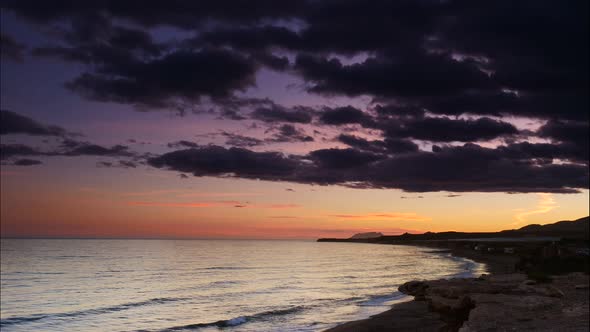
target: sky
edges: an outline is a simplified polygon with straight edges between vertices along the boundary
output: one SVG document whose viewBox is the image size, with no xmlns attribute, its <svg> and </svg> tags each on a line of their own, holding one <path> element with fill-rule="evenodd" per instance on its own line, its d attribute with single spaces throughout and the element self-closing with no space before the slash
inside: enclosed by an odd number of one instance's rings
<svg viewBox="0 0 590 332">
<path fill-rule="evenodd" d="M 347 237 L 358 232 L 380 231 L 386 234 L 417 233 L 429 231 L 497 231 L 578 218 L 589 215 L 588 1 L 455 1 L 451 0 L 373 1 L 225 1 L 193 1 L 91 2 L 6 0 L 0 4 L 1 96 L 0 150 L 1 236 L 8 237 L 220 238 L 296 238 Z"/>
</svg>

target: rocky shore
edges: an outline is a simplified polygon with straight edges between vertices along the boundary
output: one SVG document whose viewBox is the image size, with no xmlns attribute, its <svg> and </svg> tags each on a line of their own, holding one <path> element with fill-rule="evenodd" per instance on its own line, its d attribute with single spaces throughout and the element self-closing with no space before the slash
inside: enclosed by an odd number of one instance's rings
<svg viewBox="0 0 590 332">
<path fill-rule="evenodd" d="M 432 312 L 438 313 L 445 324 L 445 330 L 465 332 L 476 331 L 587 331 L 589 310 L 588 301 L 588 275 L 577 273 L 561 276 L 554 276 L 551 283 L 538 283 L 529 279 L 523 274 L 484 275 L 478 278 L 425 281 L 411 281 L 400 286 L 400 291 L 413 296 L 416 301 L 425 301 Z"/>
<path fill-rule="evenodd" d="M 332 332 L 395 331 L 536 331 L 589 331 L 589 275 L 582 273 L 572 273 L 560 276 L 553 276 L 551 283 L 539 283 L 533 280 L 529 280 L 525 274 L 514 273 L 514 264 L 510 260 L 501 259 L 486 262 L 491 273 L 475 278 L 447 279 L 427 281 L 409 281 L 398 288 L 401 292 L 414 296 L 414 300 L 397 304 L 390 310 L 367 319 L 347 323 L 328 330 Z M 471 259 L 482 261 L 486 258 L 472 256 Z M 455 255 L 459 255 L 467 253 L 454 252 Z"/>
</svg>

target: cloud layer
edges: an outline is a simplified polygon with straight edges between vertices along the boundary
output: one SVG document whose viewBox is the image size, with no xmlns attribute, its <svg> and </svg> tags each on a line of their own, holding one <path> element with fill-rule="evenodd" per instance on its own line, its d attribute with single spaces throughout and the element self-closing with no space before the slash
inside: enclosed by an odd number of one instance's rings
<svg viewBox="0 0 590 332">
<path fill-rule="evenodd" d="M 325 149 L 313 151 L 306 155 L 286 155 L 276 152 L 256 152 L 242 148 L 226 148 L 218 146 L 206 146 L 174 151 L 149 159 L 148 163 L 153 166 L 201 176 L 231 177 L 325 185 L 340 185 L 358 188 L 394 188 L 412 192 L 446 191 L 459 192 L 477 191 L 482 192 L 540 192 L 573 193 L 588 186 L 588 165 L 570 164 L 555 164 L 543 162 L 542 157 L 538 162 L 529 156 L 512 153 L 509 145 L 496 148 L 486 148 L 469 143 L 462 146 L 438 148 L 435 152 L 419 151 L 401 154 L 363 152 L 353 149 Z"/>
<path fill-rule="evenodd" d="M 147 157 L 138 156 L 122 145 L 105 147 L 88 142 L 65 140 L 58 150 L 48 151 L 22 144 L 2 145 L 2 158 L 17 164 L 35 164 L 25 157 L 57 155 L 69 156 L 90 155 L 142 159 L 153 167 L 204 176 L 230 177 L 364 188 L 394 188 L 410 191 L 553 192 L 569 193 L 588 188 L 589 131 L 588 108 L 588 2 L 584 0 L 541 2 L 500 0 L 477 2 L 463 0 L 371 1 L 300 1 L 288 3 L 264 0 L 252 2 L 218 1 L 127 2 L 97 1 L 90 4 L 59 1 L 49 6 L 26 0 L 6 0 L 1 6 L 21 19 L 50 31 L 43 45 L 26 46 L 8 35 L 2 35 L 3 51 L 9 59 L 20 61 L 27 56 L 56 59 L 82 68 L 64 87 L 88 100 L 133 105 L 138 109 L 209 112 L 226 121 L 244 121 L 264 133 L 243 134 L 217 127 L 226 144 L 187 140 L 169 144 L 170 151 Z M 248 94 L 257 88 L 262 72 L 274 71 L 295 80 L 302 96 L 313 95 L 318 105 L 280 105 L 271 93 L 263 96 Z M 66 137 L 68 133 L 63 128 L 44 125 L 11 111 L 2 111 L 2 134 Z M 282 144 L 288 147 L 280 152 L 271 145 Z M 352 101 L 348 105 L 333 101 L 339 98 Z M 162 28 L 174 30 L 172 34 L 162 33 Z M 292 148 L 301 143 L 305 148 Z"/>
</svg>

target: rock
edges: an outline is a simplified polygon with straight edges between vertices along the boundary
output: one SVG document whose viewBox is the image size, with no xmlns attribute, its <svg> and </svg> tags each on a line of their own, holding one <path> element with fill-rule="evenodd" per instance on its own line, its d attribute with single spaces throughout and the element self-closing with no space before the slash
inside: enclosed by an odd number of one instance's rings
<svg viewBox="0 0 590 332">
<path fill-rule="evenodd" d="M 445 314 L 450 314 L 453 308 L 459 307 L 459 301 L 454 299 L 449 299 L 439 296 L 430 296 L 427 300 L 429 304 L 430 309 L 433 311 Z"/>
<path fill-rule="evenodd" d="M 446 287 L 442 288 L 443 287 L 435 288 L 431 289 L 430 293 L 437 294 L 443 297 L 451 299 L 458 299 L 464 292 L 462 288 L 457 286 L 448 286 L 450 287 Z"/>
<path fill-rule="evenodd" d="M 443 314 L 456 314 L 462 312 L 467 311 L 473 307 L 473 301 L 467 296 L 465 296 L 460 299 L 451 299 L 439 296 L 431 296 L 427 298 L 431 310 Z"/>
<path fill-rule="evenodd" d="M 563 292 L 557 288 L 549 285 L 541 288 L 537 290 L 537 293 L 551 297 L 561 298 L 565 296 Z"/>
<path fill-rule="evenodd" d="M 381 313 L 364 320 L 349 322 L 323 332 L 365 332 L 388 331 L 408 331 L 435 332 L 444 331 L 446 324 L 439 319 L 439 314 L 429 311 L 426 303 L 422 302 L 409 301 L 395 305 L 391 310 Z"/>
<path fill-rule="evenodd" d="M 560 290 L 550 285 L 529 285 L 525 283 L 521 283 L 516 289 L 515 293 L 532 294 L 538 295 L 542 296 L 555 297 L 559 298 L 564 297 L 564 293 Z"/>
<path fill-rule="evenodd" d="M 588 275 L 570 275 L 555 277 L 553 284 L 540 284 L 528 279 L 525 274 L 516 274 L 488 275 L 478 278 L 454 279 L 445 279 L 429 281 L 414 281 L 406 283 L 399 287 L 400 291 L 425 301 L 433 312 L 438 313 L 449 331 L 572 331 L 585 330 L 580 328 L 588 324 L 588 303 L 587 298 L 588 286 Z M 571 327 L 571 329 L 558 329 L 563 325 Z"/>
<path fill-rule="evenodd" d="M 516 273 L 512 273 L 510 274 L 503 274 L 491 275 L 486 279 L 489 281 L 495 283 L 519 283 L 524 281 L 528 278 L 523 274 Z"/>
<path fill-rule="evenodd" d="M 472 294 L 472 298 L 475 303 L 475 308 L 470 311 L 468 319 L 459 331 L 465 332 L 470 331 L 533 331 L 542 330 L 544 320 L 543 313 L 548 313 L 559 307 L 560 300 L 551 297 L 534 295 L 529 295 L 525 296 L 519 295 L 491 294 Z"/>
<path fill-rule="evenodd" d="M 399 286 L 398 290 L 403 293 L 417 297 L 424 297 L 425 295 L 426 290 L 429 286 L 426 282 L 422 281 L 412 281 L 404 283 L 400 286 Z"/>
</svg>

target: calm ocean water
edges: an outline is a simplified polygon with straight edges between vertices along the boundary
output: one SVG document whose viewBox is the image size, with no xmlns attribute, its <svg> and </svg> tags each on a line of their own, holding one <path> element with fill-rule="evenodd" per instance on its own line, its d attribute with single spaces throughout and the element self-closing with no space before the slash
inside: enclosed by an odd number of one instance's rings
<svg viewBox="0 0 590 332">
<path fill-rule="evenodd" d="M 452 257 L 447 254 L 432 253 L 430 249 L 404 246 L 339 243 L 319 243 L 307 241 L 193 240 L 38 240 L 2 239 L 1 244 L 1 312 L 0 326 L 2 331 L 220 331 L 318 331 L 346 321 L 363 318 L 388 309 L 391 304 L 404 298 L 396 289 L 400 284 L 411 279 L 437 278 L 468 275 L 483 272 L 483 267 L 471 261 Z"/>
</svg>

